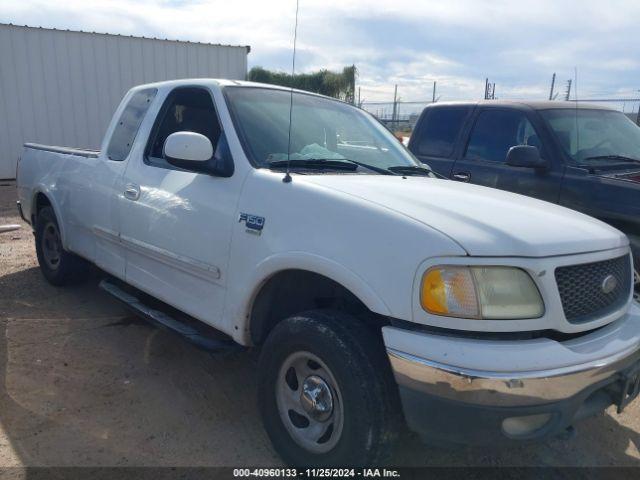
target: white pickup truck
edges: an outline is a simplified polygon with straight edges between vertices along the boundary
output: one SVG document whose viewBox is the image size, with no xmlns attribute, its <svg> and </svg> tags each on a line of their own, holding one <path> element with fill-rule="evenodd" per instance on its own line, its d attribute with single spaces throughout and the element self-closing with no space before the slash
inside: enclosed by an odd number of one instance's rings
<svg viewBox="0 0 640 480">
<path fill-rule="evenodd" d="M 640 309 L 632 300 L 631 256 L 626 236 L 594 218 L 548 203 L 502 191 L 437 179 L 369 114 L 335 99 L 248 82 L 197 79 L 151 84 L 132 88 L 117 109 L 99 151 L 26 144 L 18 169 L 19 208 L 24 219 L 34 227 L 36 248 L 43 275 L 56 286 L 76 279 L 89 261 L 109 275 L 102 287 L 136 310 L 210 348 L 228 343 L 260 347 L 259 408 L 273 445 L 286 462 L 293 465 L 365 465 L 383 462 L 402 424 L 432 440 L 477 443 L 536 439 L 565 432 L 577 421 L 615 404 L 620 411 L 639 393 Z M 207 338 L 210 326 L 223 334 Z"/>
</svg>

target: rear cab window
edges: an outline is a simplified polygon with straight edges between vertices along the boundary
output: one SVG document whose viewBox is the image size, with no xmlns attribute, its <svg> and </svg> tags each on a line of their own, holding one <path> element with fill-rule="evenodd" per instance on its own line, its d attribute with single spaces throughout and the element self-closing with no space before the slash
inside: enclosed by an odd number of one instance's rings
<svg viewBox="0 0 640 480">
<path fill-rule="evenodd" d="M 414 145 L 412 149 L 416 155 L 446 158 L 451 158 L 458 138 L 472 107 L 458 106 L 453 107 L 437 107 L 429 109 L 421 123 Z"/>
<path fill-rule="evenodd" d="M 107 159 L 115 161 L 122 161 L 126 159 L 130 152 L 134 141 L 141 124 L 151 104 L 157 93 L 157 89 L 151 88 L 138 91 L 134 93 L 123 111 L 113 132 L 107 148 Z"/>
</svg>

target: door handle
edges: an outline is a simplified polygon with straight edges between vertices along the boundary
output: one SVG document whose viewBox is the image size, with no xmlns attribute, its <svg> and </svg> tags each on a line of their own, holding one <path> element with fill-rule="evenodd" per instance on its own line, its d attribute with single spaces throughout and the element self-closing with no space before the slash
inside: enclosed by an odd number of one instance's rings
<svg viewBox="0 0 640 480">
<path fill-rule="evenodd" d="M 471 177 L 470 173 L 464 172 L 459 172 L 454 174 L 453 173 L 453 178 L 456 180 L 463 182 L 469 182 Z"/>
<path fill-rule="evenodd" d="M 140 196 L 140 189 L 138 185 L 132 184 L 130 183 L 125 186 L 124 195 L 127 199 L 134 201 L 138 200 Z"/>
</svg>

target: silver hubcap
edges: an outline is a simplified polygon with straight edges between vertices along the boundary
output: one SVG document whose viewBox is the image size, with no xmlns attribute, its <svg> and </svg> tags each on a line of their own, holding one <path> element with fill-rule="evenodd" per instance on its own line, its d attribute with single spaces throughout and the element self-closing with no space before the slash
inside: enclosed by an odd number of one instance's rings
<svg viewBox="0 0 640 480">
<path fill-rule="evenodd" d="M 308 415 L 320 422 L 328 420 L 333 410 L 333 397 L 330 388 L 324 380 L 320 377 L 315 375 L 311 375 L 305 379 L 302 388 L 300 399 L 302 406 Z"/>
<path fill-rule="evenodd" d="M 48 267 L 53 270 L 57 269 L 59 265 L 62 252 L 62 247 L 58 227 L 53 223 L 49 223 L 44 227 L 41 245 L 44 259 Z"/>
<path fill-rule="evenodd" d="M 323 453 L 332 449 L 340 438 L 343 427 L 343 411 L 341 394 L 333 375 L 324 363 L 315 355 L 309 352 L 295 352 L 286 359 L 279 372 L 276 388 L 276 398 L 279 414 L 285 427 L 295 442 L 302 447 L 314 453 Z"/>
</svg>

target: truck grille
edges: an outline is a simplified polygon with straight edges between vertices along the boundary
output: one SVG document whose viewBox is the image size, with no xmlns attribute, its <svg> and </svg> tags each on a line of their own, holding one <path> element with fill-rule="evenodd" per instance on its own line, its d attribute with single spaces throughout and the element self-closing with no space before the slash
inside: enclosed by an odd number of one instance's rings
<svg viewBox="0 0 640 480">
<path fill-rule="evenodd" d="M 629 297 L 631 288 L 631 272 L 629 255 L 613 259 L 585 264 L 560 267 L 555 270 L 555 276 L 559 291 L 565 316 L 570 323 L 583 323 L 612 312 L 621 307 L 626 303 Z M 616 281 L 606 280 L 611 275 Z"/>
</svg>

